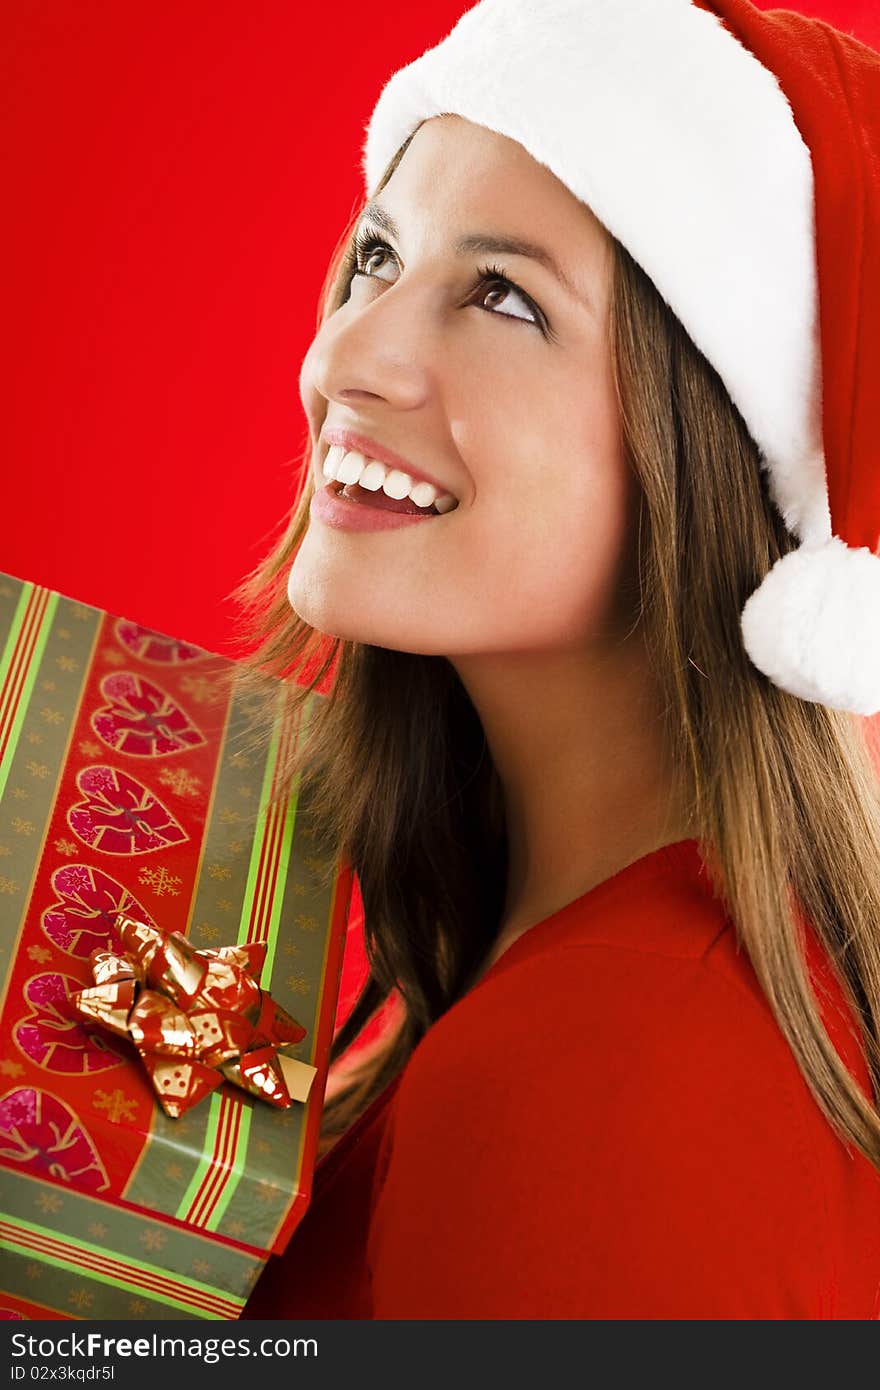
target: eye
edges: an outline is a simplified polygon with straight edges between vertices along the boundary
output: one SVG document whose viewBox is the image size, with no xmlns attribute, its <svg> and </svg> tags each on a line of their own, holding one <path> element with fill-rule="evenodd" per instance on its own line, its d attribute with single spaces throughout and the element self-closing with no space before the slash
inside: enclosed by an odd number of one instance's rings
<svg viewBox="0 0 880 1390">
<path fill-rule="evenodd" d="M 495 315 L 536 326 L 543 331 L 543 315 L 528 295 L 506 276 L 498 266 L 491 265 L 478 268 L 477 298 L 484 299 L 500 290 L 503 295 L 502 303 L 508 303 L 512 296 L 525 306 L 526 314 L 505 312 Z M 368 231 L 357 233 L 353 250 L 349 252 L 346 277 L 348 288 L 357 276 L 368 278 L 381 278 L 374 274 L 377 255 L 386 259 L 397 259 L 387 243 L 373 233 Z"/>
<path fill-rule="evenodd" d="M 483 295 L 484 299 L 489 293 L 496 293 L 499 287 L 504 296 L 503 302 L 507 302 L 511 293 L 521 301 L 526 307 L 529 317 L 518 314 L 504 313 L 501 317 L 511 317 L 540 326 L 540 313 L 528 296 L 495 266 L 486 266 L 479 269 L 481 287 L 486 286 Z"/>
<path fill-rule="evenodd" d="M 369 268 L 377 253 L 383 256 L 393 255 L 388 245 L 370 233 L 363 237 L 359 236 L 356 240 L 350 279 L 358 275 L 363 275 L 369 278 L 379 278 L 372 275 Z"/>
</svg>

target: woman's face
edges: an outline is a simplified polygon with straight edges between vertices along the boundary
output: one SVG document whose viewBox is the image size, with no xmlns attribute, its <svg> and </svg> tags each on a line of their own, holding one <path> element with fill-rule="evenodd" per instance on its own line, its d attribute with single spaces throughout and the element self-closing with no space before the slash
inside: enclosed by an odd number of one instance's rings
<svg viewBox="0 0 880 1390">
<path fill-rule="evenodd" d="M 322 326 L 303 361 L 299 386 L 315 443 L 315 489 L 324 488 L 325 432 L 340 427 L 368 437 L 429 474 L 459 501 L 455 509 L 386 530 L 338 529 L 313 515 L 289 577 L 292 607 L 312 626 L 333 636 L 415 653 L 447 656 L 575 648 L 618 631 L 618 588 L 623 573 L 631 575 L 632 478 L 623 454 L 609 350 L 610 240 L 596 219 L 547 168 L 537 163 L 518 143 L 453 115 L 425 121 L 376 201 L 397 227 L 393 236 L 365 217 L 360 225 L 386 244 L 363 255 L 347 300 Z M 456 252 L 457 240 L 477 234 L 536 242 L 555 261 L 568 285 L 536 258 L 492 250 Z"/>
</svg>

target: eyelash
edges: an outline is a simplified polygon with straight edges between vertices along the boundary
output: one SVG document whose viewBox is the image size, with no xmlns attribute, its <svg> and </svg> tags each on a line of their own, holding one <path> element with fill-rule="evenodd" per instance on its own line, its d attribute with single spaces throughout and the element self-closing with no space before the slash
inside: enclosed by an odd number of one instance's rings
<svg viewBox="0 0 880 1390">
<path fill-rule="evenodd" d="M 499 283 L 511 289 L 525 301 L 535 315 L 536 323 L 512 314 L 499 314 L 493 315 L 545 332 L 546 320 L 532 299 L 495 264 L 479 266 L 477 270 L 480 286 Z M 372 252 L 378 249 L 395 256 L 393 250 L 385 241 L 369 231 L 358 231 L 353 246 L 348 253 L 345 264 L 345 285 L 348 290 L 356 274 L 364 273 L 362 266 Z"/>
</svg>

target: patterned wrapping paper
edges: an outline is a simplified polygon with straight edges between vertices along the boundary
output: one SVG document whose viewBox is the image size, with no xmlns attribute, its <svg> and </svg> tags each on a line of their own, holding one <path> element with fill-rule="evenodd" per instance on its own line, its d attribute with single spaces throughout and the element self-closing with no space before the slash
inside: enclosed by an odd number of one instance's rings
<svg viewBox="0 0 880 1390">
<path fill-rule="evenodd" d="M 276 689 L 271 735 L 255 743 L 256 696 L 235 682 L 235 663 L 20 580 L 0 575 L 0 1247 L 0 1304 L 25 1317 L 237 1317 L 269 1253 L 282 1251 L 308 1205 L 353 878 L 348 865 L 329 865 L 316 854 L 306 797 L 296 783 L 286 804 L 270 801 L 276 775 L 299 730 Z M 89 953 L 107 944 L 111 921 L 123 909 L 169 931 L 182 931 L 198 948 L 263 940 L 269 949 L 260 984 L 308 1030 L 290 1054 L 318 1068 L 307 1103 L 278 1111 L 227 1083 L 177 1120 L 164 1115 L 132 1045 L 71 1019 L 65 998 L 90 983 Z M 312 694 L 302 718 L 324 697 Z"/>
</svg>

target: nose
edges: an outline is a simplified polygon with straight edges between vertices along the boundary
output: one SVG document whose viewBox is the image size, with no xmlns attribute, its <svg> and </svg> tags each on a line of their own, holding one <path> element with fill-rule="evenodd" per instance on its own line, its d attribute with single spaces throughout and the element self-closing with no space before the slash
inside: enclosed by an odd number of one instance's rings
<svg viewBox="0 0 880 1390">
<path fill-rule="evenodd" d="M 362 301 L 351 298 L 324 321 L 306 355 L 300 376 L 300 389 L 304 401 L 312 389 L 326 400 L 349 404 L 383 401 L 397 410 L 414 410 L 424 405 L 429 396 L 432 373 L 430 363 L 431 350 L 424 326 L 424 316 L 417 307 L 415 289 L 396 284 L 367 299 L 368 289 L 361 289 Z"/>
</svg>

